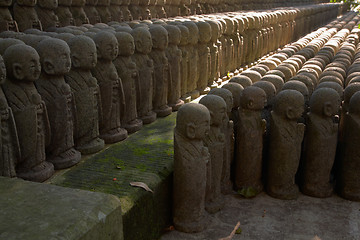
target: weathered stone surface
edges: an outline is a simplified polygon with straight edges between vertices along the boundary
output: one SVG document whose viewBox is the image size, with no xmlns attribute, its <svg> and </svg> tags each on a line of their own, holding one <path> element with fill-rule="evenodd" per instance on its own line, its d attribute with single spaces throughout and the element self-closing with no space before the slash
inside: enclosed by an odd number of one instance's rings
<svg viewBox="0 0 360 240">
<path fill-rule="evenodd" d="M 0 187 L 1 193 L 0 200 L 0 204 L 7 207 L 2 209 L 2 213 L 0 217 L 1 224 L 0 229 L 0 239 L 36 239 L 40 240 L 57 239 L 89 240 L 96 239 L 123 240 L 123 232 L 121 210 L 121 204 L 117 197 L 107 194 L 91 192 L 66 188 L 45 184 L 33 183 L 17 179 L 13 179 L 0 177 Z"/>
</svg>

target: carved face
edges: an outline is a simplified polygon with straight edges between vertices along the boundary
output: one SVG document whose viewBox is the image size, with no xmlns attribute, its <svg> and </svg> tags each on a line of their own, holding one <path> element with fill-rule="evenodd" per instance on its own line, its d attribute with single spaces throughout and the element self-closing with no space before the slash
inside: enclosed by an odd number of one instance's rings
<svg viewBox="0 0 360 240">
<path fill-rule="evenodd" d="M 122 39 L 122 40 L 119 47 L 120 47 L 119 55 L 125 56 L 129 56 L 133 55 L 135 50 L 135 46 L 133 38 L 131 36 L 127 36 L 123 38 Z"/>
<path fill-rule="evenodd" d="M 153 48 L 157 49 L 164 50 L 168 47 L 168 34 L 166 30 L 164 28 L 164 31 L 159 31 L 152 35 Z"/>
<path fill-rule="evenodd" d="M 74 59 L 71 60 L 78 62 L 76 63 L 77 67 L 84 69 L 91 69 L 95 67 L 97 63 L 97 56 L 96 49 L 88 48 L 82 48 L 84 49 L 79 49 L 76 54 L 77 55 L 76 60 Z"/>
<path fill-rule="evenodd" d="M 32 82 L 38 79 L 40 75 L 41 71 L 40 59 L 39 56 L 35 50 L 34 51 L 27 53 L 24 57 L 23 55 L 23 60 L 20 65 L 22 74 L 23 75 L 23 79 L 20 80 L 31 81 L 33 81 Z"/>
<path fill-rule="evenodd" d="M 69 48 L 60 48 L 57 50 L 57 54 L 58 53 L 56 57 L 52 59 L 52 63 L 54 68 L 54 74 L 58 74 L 61 75 L 69 72 L 71 67 L 70 50 Z"/>
<path fill-rule="evenodd" d="M 222 125 L 226 118 L 227 111 L 226 106 L 221 106 L 216 109 L 212 115 L 211 113 L 211 124 L 217 126 Z"/>
<path fill-rule="evenodd" d="M 210 120 L 208 119 L 206 119 L 200 122 L 200 123 L 196 125 L 195 130 L 195 139 L 203 139 L 208 135 L 210 128 Z"/>
<path fill-rule="evenodd" d="M 267 102 L 266 96 L 265 92 L 263 92 L 258 95 L 259 96 L 255 96 L 249 101 L 248 108 L 248 109 L 253 110 L 259 110 L 263 109 Z"/>
<path fill-rule="evenodd" d="M 0 55 L 0 84 L 3 84 L 5 82 L 6 76 L 6 69 L 3 58 Z"/>
<path fill-rule="evenodd" d="M 323 107 L 323 114 L 327 117 L 331 117 L 335 115 L 338 111 L 339 107 L 339 104 L 335 101 L 326 101 L 328 102 L 324 102 Z"/>
<path fill-rule="evenodd" d="M 58 0 L 38 0 L 38 5 L 39 5 L 44 8 L 51 9 L 56 9 L 58 6 Z"/>
<path fill-rule="evenodd" d="M 149 54 L 151 52 L 153 44 L 152 45 L 152 40 L 150 32 L 146 31 L 144 31 L 142 35 L 141 33 L 141 37 L 138 38 L 140 39 L 136 39 L 136 50 L 141 53 L 145 54 Z"/>
<path fill-rule="evenodd" d="M 102 59 L 113 61 L 117 56 L 119 51 L 117 39 L 114 37 L 112 38 L 106 38 L 106 40 L 102 42 L 102 43 L 99 47 L 98 45 L 98 50 Z"/>
</svg>

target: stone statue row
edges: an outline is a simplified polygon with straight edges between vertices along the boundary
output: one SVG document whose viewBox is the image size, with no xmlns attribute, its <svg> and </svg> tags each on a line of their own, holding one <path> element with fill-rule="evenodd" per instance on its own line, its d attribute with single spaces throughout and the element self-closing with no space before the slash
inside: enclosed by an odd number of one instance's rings
<svg viewBox="0 0 360 240">
<path fill-rule="evenodd" d="M 253 37 L 259 39 L 260 30 L 268 14 L 262 13 L 240 14 L 230 17 L 224 16 L 220 23 L 212 18 L 199 18 L 196 22 L 185 19 L 177 21 L 134 22 L 126 24 L 110 25 L 101 24 L 76 27 L 58 28 L 56 32 L 44 32 L 34 29 L 28 30 L 24 33 L 9 31 L 1 32 L 0 53 L 3 55 L 7 78 L 3 86 L 4 93 L 2 102 L 9 117 L 3 116 L 12 130 L 4 130 L 4 134 L 8 137 L 2 151 L 4 155 L 1 175 L 13 177 L 17 176 L 28 180 L 43 181 L 50 177 L 55 169 L 67 168 L 79 162 L 82 154 L 90 154 L 101 150 L 105 143 L 113 143 L 125 139 L 129 134 L 139 130 L 145 124 L 155 121 L 156 117 L 165 117 L 185 103 L 179 97 L 196 92 L 196 96 L 216 79 L 209 80 L 209 64 L 211 60 L 209 44 L 215 48 L 215 42 L 220 44 L 221 29 L 230 29 L 239 36 L 239 32 L 233 30 L 234 23 L 249 23 L 242 34 L 247 35 L 247 31 L 258 31 Z M 285 31 L 292 29 L 290 22 L 295 20 L 296 11 L 279 10 L 280 26 L 272 35 L 278 34 L 290 41 L 292 36 Z M 315 6 L 321 16 L 313 17 L 325 21 L 325 14 L 333 15 L 336 8 L 331 5 Z M 212 60 L 218 63 L 227 59 L 226 50 L 234 45 L 229 43 L 220 54 L 224 57 Z M 224 42 L 230 43 L 232 35 L 224 37 Z M 256 43 L 254 47 L 264 47 L 267 45 Z M 233 59 L 242 55 L 232 54 Z M 215 54 L 220 55 L 218 49 Z M 223 69 L 230 69 L 229 65 Z M 182 41 L 183 47 L 179 47 Z"/>
<path fill-rule="evenodd" d="M 256 66 L 237 75 L 220 88 L 213 89 L 197 103 L 187 103 L 179 109 L 174 134 L 174 166 L 173 219 L 176 230 L 187 232 L 198 232 L 206 228 L 209 221 L 209 214 L 219 211 L 223 206 L 222 194 L 228 193 L 233 187 L 244 197 L 253 197 L 262 191 L 265 185 L 266 192 L 273 197 L 283 199 L 295 199 L 299 193 L 299 188 L 305 194 L 316 197 L 328 197 L 333 193 L 334 177 L 336 187 L 340 195 L 347 199 L 360 201 L 360 185 L 357 179 L 360 166 L 358 145 L 360 113 L 360 82 L 358 61 L 360 49 L 359 41 L 360 33 L 358 26 L 360 18 L 354 13 L 350 13 L 341 18 L 291 44 L 269 57 L 259 62 Z"/>
<path fill-rule="evenodd" d="M 0 30 L 18 30 L 23 31 L 30 28 L 42 29 L 46 30 L 50 28 L 63 26 L 74 25 L 78 26 L 85 24 L 108 23 L 112 21 L 118 21 L 145 20 L 155 18 L 162 18 L 180 16 L 186 16 L 198 14 L 209 14 L 219 12 L 224 12 L 257 9 L 268 9 L 276 7 L 284 7 L 295 6 L 318 3 L 327 1 L 278 1 L 267 1 L 261 2 L 259 1 L 243 2 L 231 0 L 201 0 L 196 1 L 188 0 L 139 0 L 135 1 L 123 0 L 33 0 L 18 0 L 14 1 L 10 0 L 4 0 L 0 2 Z M 340 9 L 345 6 L 339 5 Z"/>
</svg>

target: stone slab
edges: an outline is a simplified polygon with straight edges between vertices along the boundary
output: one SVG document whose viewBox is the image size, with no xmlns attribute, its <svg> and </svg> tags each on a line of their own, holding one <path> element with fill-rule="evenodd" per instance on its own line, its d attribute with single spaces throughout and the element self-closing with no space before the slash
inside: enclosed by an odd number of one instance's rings
<svg viewBox="0 0 360 240">
<path fill-rule="evenodd" d="M 348 201 L 335 195 L 329 198 L 321 199 L 300 195 L 297 200 L 281 200 L 273 198 L 263 193 L 252 199 L 246 199 L 235 194 L 225 196 L 224 200 L 226 205 L 223 210 L 215 214 L 211 215 L 211 222 L 203 233 L 190 234 L 182 233 L 175 230 L 162 235 L 161 240 L 216 240 L 229 236 L 239 220 L 240 222 L 241 234 L 236 234 L 231 240 L 283 240 L 287 239 L 300 240 L 356 240 L 360 239 L 360 203 Z"/>
<path fill-rule="evenodd" d="M 65 188 L 53 185 L 30 182 L 18 179 L 0 177 L 0 239 L 13 240 L 35 239 L 38 240 L 96 240 L 123 240 L 123 234 L 120 202 L 118 198 L 109 194 L 97 193 L 87 191 Z"/>
<path fill-rule="evenodd" d="M 153 123 L 146 125 L 139 131 L 131 135 L 125 140 L 119 143 L 114 144 L 97 154 L 87 157 L 87 159 L 76 166 L 59 173 L 48 182 L 62 186 L 112 194 L 118 197 L 121 202 L 123 218 L 124 239 L 135 240 L 158 239 L 161 235 L 162 230 L 171 222 L 171 208 L 173 161 L 173 130 L 175 126 L 176 113 L 172 113 L 171 115 L 165 118 L 159 118 Z M 142 182 L 148 185 L 153 192 L 148 192 L 141 188 L 130 186 L 130 182 Z"/>
</svg>

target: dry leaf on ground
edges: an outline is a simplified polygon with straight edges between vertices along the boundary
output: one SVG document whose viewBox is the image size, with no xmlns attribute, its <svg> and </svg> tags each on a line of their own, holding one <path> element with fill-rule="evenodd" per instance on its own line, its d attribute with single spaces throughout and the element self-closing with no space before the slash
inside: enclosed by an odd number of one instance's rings
<svg viewBox="0 0 360 240">
<path fill-rule="evenodd" d="M 130 185 L 134 187 L 139 187 L 145 189 L 145 190 L 153 193 L 153 191 L 147 186 L 148 185 L 142 182 L 130 182 Z"/>
</svg>

